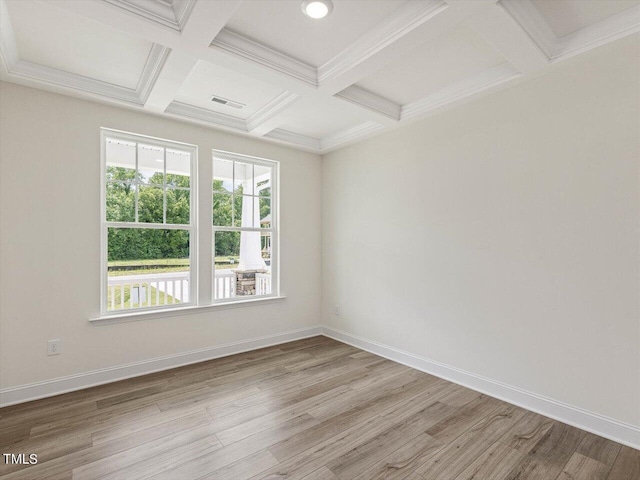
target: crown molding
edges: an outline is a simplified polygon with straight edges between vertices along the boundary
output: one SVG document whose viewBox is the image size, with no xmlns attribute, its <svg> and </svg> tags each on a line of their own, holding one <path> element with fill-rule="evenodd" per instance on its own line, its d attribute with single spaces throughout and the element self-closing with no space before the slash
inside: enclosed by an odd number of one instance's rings
<svg viewBox="0 0 640 480">
<path fill-rule="evenodd" d="M 353 85 L 334 95 L 345 100 L 362 107 L 381 114 L 396 121 L 400 119 L 401 106 L 387 99 L 355 85 Z"/>
<path fill-rule="evenodd" d="M 17 46 L 15 41 L 15 37 L 6 4 L 4 0 L 0 0 L 0 55 L 6 70 L 9 71 L 11 66 L 15 65 L 20 61 L 19 58 Z"/>
<path fill-rule="evenodd" d="M 180 27 L 181 31 L 188 19 L 196 0 L 172 0 L 172 5 L 174 12 L 176 21 Z"/>
<path fill-rule="evenodd" d="M 143 105 L 147 100 L 163 68 L 171 50 L 168 48 L 158 44 L 153 44 L 150 52 L 142 72 L 136 89 L 139 99 Z"/>
<path fill-rule="evenodd" d="M 265 67 L 314 87 L 318 85 L 316 69 L 305 63 L 247 37 L 226 28 L 223 28 L 212 42 L 210 47 L 244 58 Z"/>
<path fill-rule="evenodd" d="M 633 7 L 594 24 L 559 38 L 553 31 L 548 23 L 530 0 L 503 0 L 499 3 L 516 21 L 545 54 L 551 62 L 557 62 L 600 46 L 623 37 L 640 31 L 640 6 Z"/>
<path fill-rule="evenodd" d="M 215 112 L 202 108 L 174 101 L 167 108 L 164 113 L 178 118 L 191 120 L 199 123 L 203 123 L 211 127 L 235 131 L 233 132 L 247 135 L 251 133 L 248 131 L 246 121 L 240 118 Z M 287 144 L 307 151 L 311 151 L 315 153 L 320 153 L 320 140 L 305 135 L 299 134 L 278 128 L 275 128 L 261 137 L 263 138 Z"/>
<path fill-rule="evenodd" d="M 335 148 L 343 146 L 347 143 L 356 141 L 369 134 L 385 129 L 385 126 L 372 121 L 369 121 L 351 128 L 338 132 L 323 138 L 320 142 L 322 153 L 327 153 Z"/>
<path fill-rule="evenodd" d="M 249 117 L 246 122 L 246 127 L 249 132 L 255 133 L 259 127 L 265 126 L 266 123 L 284 110 L 298 99 L 299 95 L 291 92 L 285 91 L 272 100 Z"/>
<path fill-rule="evenodd" d="M 105 2 L 156 23 L 181 33 L 196 0 L 175 0 L 171 1 L 159 0 L 104 0 Z"/>
<path fill-rule="evenodd" d="M 165 111 L 165 113 L 177 116 L 205 122 L 211 125 L 235 130 L 243 133 L 247 133 L 246 123 L 243 119 L 223 114 L 199 107 L 175 101 L 169 104 Z"/>
<path fill-rule="evenodd" d="M 443 0 L 429 0 L 425 2 L 410 1 L 406 3 L 373 29 L 365 34 L 357 41 L 318 68 L 318 84 L 325 83 L 341 75 L 345 72 L 374 55 L 397 40 L 435 16 L 446 10 L 450 6 Z"/>
<path fill-rule="evenodd" d="M 557 39 L 554 52 L 551 60 L 555 62 L 587 51 L 605 44 L 635 33 L 640 32 L 640 5 L 638 5 L 590 26 L 577 31 L 573 33 Z"/>
<path fill-rule="evenodd" d="M 523 75 L 509 63 L 504 63 L 456 83 L 422 99 L 403 106 L 401 116 L 402 121 L 426 115 L 436 109 L 453 103 L 513 80 Z"/>
<path fill-rule="evenodd" d="M 280 128 L 276 128 L 262 137 L 276 140 L 306 148 L 316 153 L 320 153 L 321 147 L 320 140 L 304 135 L 288 131 Z"/>
</svg>

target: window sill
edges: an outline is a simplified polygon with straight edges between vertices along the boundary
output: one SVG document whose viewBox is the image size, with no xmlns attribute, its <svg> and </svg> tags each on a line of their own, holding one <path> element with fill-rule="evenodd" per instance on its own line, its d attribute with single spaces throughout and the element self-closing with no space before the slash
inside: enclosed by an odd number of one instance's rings
<svg viewBox="0 0 640 480">
<path fill-rule="evenodd" d="M 213 311 L 240 308 L 280 302 L 286 299 L 286 296 L 271 296 L 269 297 L 235 300 L 207 305 L 194 306 L 141 312 L 134 312 L 106 315 L 89 319 L 89 322 L 94 325 L 107 325 L 112 324 L 155 319 L 203 313 Z"/>
</svg>

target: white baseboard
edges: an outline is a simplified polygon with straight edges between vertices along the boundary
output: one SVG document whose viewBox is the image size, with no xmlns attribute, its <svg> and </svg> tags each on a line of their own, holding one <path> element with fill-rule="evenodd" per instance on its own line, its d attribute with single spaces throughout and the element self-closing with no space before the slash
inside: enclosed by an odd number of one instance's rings
<svg viewBox="0 0 640 480">
<path fill-rule="evenodd" d="M 213 347 L 186 352 L 82 373 L 14 387 L 0 389 L 0 407 L 21 403 L 108 383 L 213 359 L 285 343 L 322 334 L 322 327 L 316 326 L 303 329 L 290 331 L 278 334 L 229 343 Z"/>
<path fill-rule="evenodd" d="M 469 388 L 523 408 L 590 432 L 636 449 L 640 449 L 640 427 L 628 424 L 540 395 L 453 367 L 388 346 L 325 326 L 321 329 L 323 335 L 391 360 Z"/>
</svg>

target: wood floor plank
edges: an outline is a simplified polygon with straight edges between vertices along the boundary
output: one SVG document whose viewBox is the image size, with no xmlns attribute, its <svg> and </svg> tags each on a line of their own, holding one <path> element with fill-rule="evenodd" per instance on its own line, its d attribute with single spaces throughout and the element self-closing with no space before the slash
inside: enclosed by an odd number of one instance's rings
<svg viewBox="0 0 640 480">
<path fill-rule="evenodd" d="M 605 480 L 611 467 L 602 463 L 575 452 L 571 457 L 567 464 L 558 476 L 556 480 Z"/>
<path fill-rule="evenodd" d="M 507 475 L 506 480 L 528 479 L 535 480 L 546 480 L 556 478 L 567 463 L 582 440 L 585 432 L 565 424 L 555 422 L 549 430 L 518 465 Z"/>
<path fill-rule="evenodd" d="M 479 395 L 464 406 L 459 408 L 453 413 L 435 425 L 429 428 L 426 432 L 433 437 L 444 443 L 449 443 L 478 423 L 478 421 L 503 406 L 502 402 L 485 395 Z M 514 415 L 514 409 L 509 409 L 509 415 Z M 444 399 L 440 400 L 444 403 Z"/>
<path fill-rule="evenodd" d="M 608 475 L 607 480 L 623 480 L 636 479 L 640 478 L 640 451 L 626 446 L 622 446 L 618 455 Z"/>
<path fill-rule="evenodd" d="M 335 458 L 345 453 L 390 428 L 393 424 L 378 416 L 374 416 L 350 428 L 341 431 L 335 435 L 295 455 L 284 455 L 288 458 L 277 466 L 255 476 L 250 480 L 274 480 L 278 479 L 297 480 L 302 479 Z M 269 449 L 273 454 L 273 447 Z"/>
<path fill-rule="evenodd" d="M 321 467 L 312 473 L 304 477 L 303 480 L 337 480 L 337 477 L 329 469 L 325 467 Z"/>
<path fill-rule="evenodd" d="M 618 455 L 622 446 L 612 441 L 587 432 L 585 433 L 582 441 L 576 450 L 576 452 L 606 465 L 611 466 L 614 462 Z"/>
<path fill-rule="evenodd" d="M 523 460 L 524 454 L 499 442 L 495 442 L 478 457 L 464 470 L 454 480 L 469 480 L 480 479 L 503 480 L 510 472 L 513 468 Z"/>
<path fill-rule="evenodd" d="M 100 478 L 127 468 L 141 461 L 171 452 L 180 447 L 185 445 L 189 448 L 194 448 L 197 443 L 202 440 L 206 446 L 207 451 L 217 449 L 222 446 L 213 431 L 210 424 L 206 424 L 164 436 L 158 439 L 126 450 L 78 467 L 73 470 L 73 475 L 76 480 Z M 119 475 L 123 475 L 122 471 Z"/>
<path fill-rule="evenodd" d="M 155 480 L 164 479 L 168 480 L 197 478 L 211 473 L 255 453 L 266 449 L 271 445 L 291 436 L 300 431 L 304 431 L 317 424 L 317 420 L 306 414 L 261 432 L 222 448 L 210 454 L 191 459 L 186 462 L 175 465 L 152 477 Z"/>
<path fill-rule="evenodd" d="M 555 421 L 537 414 L 533 412 L 526 412 L 516 423 L 500 440 L 500 442 L 511 448 L 515 449 L 523 453 L 527 453 L 540 441 L 553 425 Z"/>
<path fill-rule="evenodd" d="M 250 477 L 278 464 L 277 459 L 267 450 L 262 450 L 239 460 L 222 468 L 206 474 L 197 479 L 218 480 L 245 480 Z"/>
<path fill-rule="evenodd" d="M 218 432 L 217 435 L 221 442 L 226 445 L 250 436 L 256 433 L 267 429 L 303 414 L 320 404 L 325 404 L 330 401 L 334 401 L 351 392 L 347 387 L 342 386 L 336 388 L 299 402 L 290 406 L 234 426 L 228 429 Z"/>
<path fill-rule="evenodd" d="M 104 410 L 100 410 L 98 414 L 80 415 L 71 419 L 57 420 L 37 425 L 31 428 L 30 436 L 33 437 L 56 434 L 60 435 L 75 432 L 79 434 L 89 431 L 92 432 L 110 426 L 119 425 L 132 422 L 160 412 L 160 408 L 155 404 L 132 407 Z"/>
<path fill-rule="evenodd" d="M 38 453 L 39 463 L 33 466 L 0 464 L 1 480 L 67 480 L 71 479 L 140 480 L 248 479 L 257 480 L 378 480 L 540 480 L 627 480 L 640 478 L 640 455 L 638 451 L 519 408 L 328 338 L 319 336 L 213 360 L 0 409 L 0 448 L 3 453 Z"/>
<path fill-rule="evenodd" d="M 161 392 L 166 389 L 166 385 L 156 385 L 139 389 L 124 393 L 117 394 L 100 400 L 96 402 L 98 409 L 104 408 L 108 406 L 124 403 L 128 401 L 147 397 L 152 394 Z"/>
<path fill-rule="evenodd" d="M 179 429 L 191 428 L 201 424 L 212 422 L 211 416 L 204 409 L 187 409 L 177 410 L 166 412 L 159 411 L 155 414 L 125 423 L 104 428 L 94 431 L 91 436 L 93 445 L 98 446 L 105 443 L 140 432 L 154 432 L 154 435 L 160 435 L 164 431 L 170 433 Z"/>
<path fill-rule="evenodd" d="M 358 475 L 354 480 L 402 480 L 411 474 L 444 446 L 442 443 L 425 433 L 421 433 L 385 457 L 380 456 L 378 461 Z"/>
<path fill-rule="evenodd" d="M 367 441 L 362 443 L 347 453 L 327 463 L 327 467 L 338 477 L 345 480 L 350 480 L 356 477 L 362 472 L 374 466 L 380 459 L 385 457 L 423 433 L 432 425 L 449 415 L 450 407 L 441 403 L 437 402 L 430 405 L 399 423 L 395 423 L 387 430 Z"/>
<path fill-rule="evenodd" d="M 277 444 L 270 448 L 271 452 L 281 461 L 289 457 L 297 454 L 337 434 L 342 430 L 356 425 L 371 417 L 378 415 L 405 398 L 413 395 L 425 386 L 421 378 L 388 390 L 379 391 L 377 395 L 362 403 L 351 404 L 350 408 L 344 410 L 340 413 L 330 416 L 317 425 Z M 314 418 L 318 418 L 313 408 L 309 412 Z"/>
<path fill-rule="evenodd" d="M 495 408 L 483 410 L 478 410 L 478 415 L 483 415 L 478 421 L 467 430 L 452 441 L 449 431 L 445 430 L 447 434 L 443 437 L 445 441 L 434 436 L 447 445 L 431 457 L 415 471 L 426 478 L 447 478 L 454 479 L 463 472 L 510 429 L 525 412 L 515 406 L 502 404 Z M 444 430 L 434 429 L 437 435 Z M 430 434 L 431 429 L 427 429 L 425 433 Z"/>
</svg>

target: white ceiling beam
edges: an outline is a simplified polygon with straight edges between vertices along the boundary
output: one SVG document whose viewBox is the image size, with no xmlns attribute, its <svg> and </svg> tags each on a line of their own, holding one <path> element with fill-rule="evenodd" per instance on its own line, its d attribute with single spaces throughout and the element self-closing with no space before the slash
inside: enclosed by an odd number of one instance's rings
<svg viewBox="0 0 640 480">
<path fill-rule="evenodd" d="M 334 95 L 335 96 L 367 109 L 385 116 L 396 122 L 400 120 L 401 106 L 389 100 L 358 86 L 353 85 Z"/>
<path fill-rule="evenodd" d="M 546 67 L 549 62 L 547 55 L 514 18 L 500 3 L 487 5 L 483 8 L 477 9 L 474 15 L 469 18 L 469 23 L 474 29 L 478 33 L 497 50 L 516 68 L 521 72 L 525 74 L 533 73 Z"/>
<path fill-rule="evenodd" d="M 180 48 L 201 48 L 208 47 L 229 21 L 240 4 L 242 0 L 218 0 L 214 1 L 197 1 L 191 10 L 188 20 L 182 30 L 180 41 Z"/>
<path fill-rule="evenodd" d="M 169 53 L 170 54 L 162 67 L 157 79 L 151 90 L 143 108 L 156 113 L 162 113 L 176 97 L 181 87 L 198 62 L 196 57 L 186 54 L 181 51 L 174 50 Z"/>
<path fill-rule="evenodd" d="M 252 134 L 258 136 L 262 136 L 282 125 L 283 120 L 279 114 L 298 99 L 299 95 L 291 92 L 285 91 L 260 109 L 248 118 L 246 122 L 247 130 Z"/>
<path fill-rule="evenodd" d="M 163 112 L 176 97 L 182 85 L 198 63 L 198 59 L 191 51 L 208 47 L 212 41 L 224 27 L 240 4 L 240 0 L 220 0 L 215 2 L 197 2 L 189 8 L 190 13 L 186 22 L 182 27 L 181 35 L 176 41 L 174 48 L 165 62 L 151 91 L 144 106 L 148 110 L 156 112 Z"/>
</svg>

